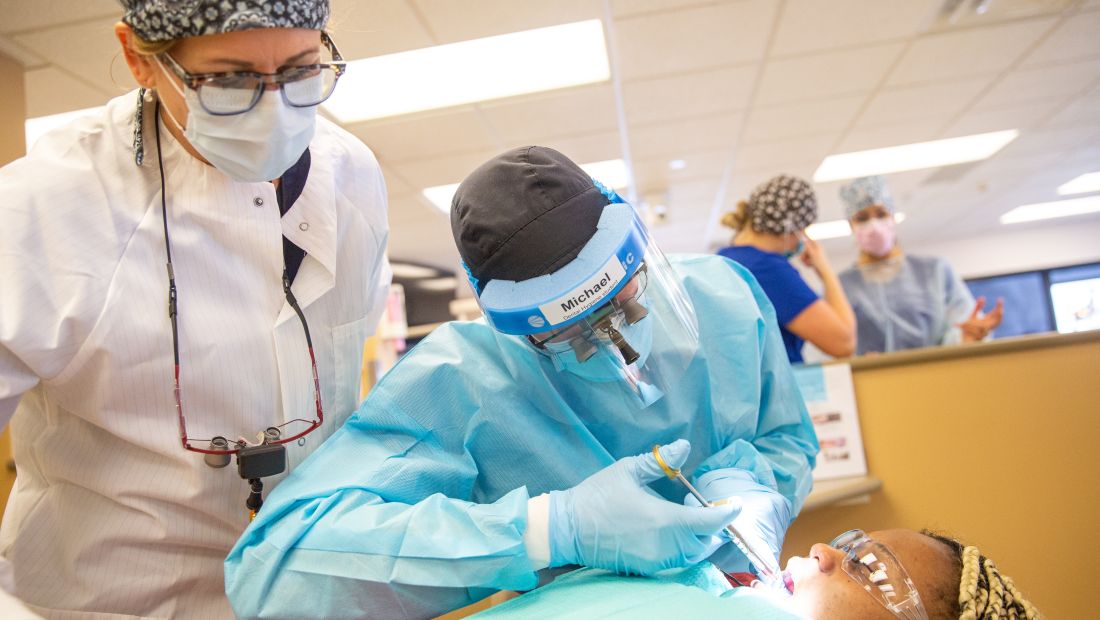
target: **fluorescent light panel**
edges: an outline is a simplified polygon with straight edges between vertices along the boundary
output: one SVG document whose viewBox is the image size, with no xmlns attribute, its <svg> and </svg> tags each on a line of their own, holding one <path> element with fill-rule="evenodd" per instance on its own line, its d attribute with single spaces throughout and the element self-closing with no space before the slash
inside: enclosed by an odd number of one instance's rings
<svg viewBox="0 0 1100 620">
<path fill-rule="evenodd" d="M 1081 175 L 1062 185 L 1057 188 L 1058 195 L 1069 195 L 1096 192 L 1100 192 L 1100 171 Z"/>
<path fill-rule="evenodd" d="M 1072 216 L 1096 212 L 1100 212 L 1100 196 L 1092 196 L 1090 197 L 1073 199 L 1025 205 L 1015 208 L 999 217 L 1002 224 L 1010 224 Z"/>
<path fill-rule="evenodd" d="M 904 145 L 832 155 L 825 158 L 813 176 L 814 182 L 827 182 L 866 176 L 937 167 L 981 160 L 990 157 L 1017 137 L 1020 133 L 1014 129 Z"/>
<path fill-rule="evenodd" d="M 627 187 L 630 183 L 629 174 L 624 160 L 619 159 L 587 163 L 579 166 L 592 177 L 611 189 L 621 189 Z M 449 213 L 454 194 L 460 184 L 458 183 L 425 188 L 422 193 L 435 207 L 444 213 Z"/>
<path fill-rule="evenodd" d="M 599 19 L 585 21 L 495 36 L 352 61 L 332 96 L 323 106 L 341 122 L 348 123 L 609 80 L 610 72 L 602 24 Z"/>
<path fill-rule="evenodd" d="M 827 239 L 844 237 L 851 235 L 851 229 L 848 220 L 842 219 L 815 223 L 806 228 L 806 235 L 816 241 Z M 894 215 L 896 223 L 900 223 L 906 220 L 905 214 L 899 212 Z"/>
<path fill-rule="evenodd" d="M 41 136 L 55 128 L 62 126 L 81 116 L 99 112 L 105 106 L 101 106 L 45 116 L 32 118 L 25 120 L 25 137 L 26 151 L 28 152 Z"/>
</svg>

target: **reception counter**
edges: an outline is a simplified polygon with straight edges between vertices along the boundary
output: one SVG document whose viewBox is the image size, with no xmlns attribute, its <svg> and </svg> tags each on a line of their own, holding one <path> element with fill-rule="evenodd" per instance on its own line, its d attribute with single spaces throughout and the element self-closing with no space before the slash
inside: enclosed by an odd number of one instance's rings
<svg viewBox="0 0 1100 620">
<path fill-rule="evenodd" d="M 880 489 L 853 501 L 814 506 L 802 512 L 787 535 L 784 557 L 806 553 L 813 542 L 827 542 L 845 529 L 928 528 L 950 534 L 990 555 L 1049 618 L 1091 618 L 1094 606 L 1084 600 L 1100 570 L 1096 566 L 1100 553 L 1100 498 L 1095 477 L 1100 473 L 1100 331 L 1080 334 L 1030 336 L 973 345 L 926 349 L 850 359 L 869 473 L 882 484 Z"/>
</svg>

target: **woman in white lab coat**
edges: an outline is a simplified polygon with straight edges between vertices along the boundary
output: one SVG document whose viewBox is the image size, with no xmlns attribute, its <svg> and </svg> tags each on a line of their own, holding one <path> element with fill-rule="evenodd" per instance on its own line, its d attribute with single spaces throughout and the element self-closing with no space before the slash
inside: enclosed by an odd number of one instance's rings
<svg viewBox="0 0 1100 620">
<path fill-rule="evenodd" d="M 316 105 L 330 94 L 343 67 L 335 46 L 323 31 L 329 10 L 327 0 L 256 2 L 122 0 L 126 12 L 116 30 L 127 63 L 141 88 L 42 138 L 27 156 L 0 170 L 0 425 L 11 423 L 18 476 L 0 531 L 0 574 L 13 574 L 15 596 L 46 617 L 232 617 L 223 587 L 222 559 L 246 526 L 259 495 L 248 496 L 258 480 L 269 488 L 336 429 L 357 403 L 362 343 L 378 321 L 389 280 L 385 189 L 376 159 L 359 140 L 316 115 Z M 244 447 L 250 461 L 226 453 Z"/>
</svg>

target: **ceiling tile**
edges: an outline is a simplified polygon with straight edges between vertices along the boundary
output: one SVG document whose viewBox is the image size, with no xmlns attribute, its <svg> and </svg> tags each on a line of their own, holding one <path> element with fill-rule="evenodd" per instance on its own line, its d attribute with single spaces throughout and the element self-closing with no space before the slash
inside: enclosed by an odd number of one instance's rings
<svg viewBox="0 0 1100 620">
<path fill-rule="evenodd" d="M 136 87 L 125 62 L 121 57 L 120 45 L 112 30 L 117 18 L 84 22 L 75 25 L 50 29 L 16 36 L 16 41 L 36 54 L 85 81 L 90 85 L 96 85 L 106 95 L 116 95 Z"/>
<path fill-rule="evenodd" d="M 861 126 L 853 129 L 837 144 L 836 153 L 842 153 L 874 149 L 901 145 L 932 140 L 937 138 L 944 124 L 943 120 L 916 120 L 902 123 L 872 126 Z"/>
<path fill-rule="evenodd" d="M 1078 59 L 1100 56 L 1100 21 L 1100 12 L 1091 12 L 1087 13 L 1079 13 L 1063 21 L 1023 62 L 1021 66 L 1032 67 Z"/>
<path fill-rule="evenodd" d="M 1047 125 L 1051 127 L 1065 127 L 1096 126 L 1100 125 L 1100 86 L 1068 103 L 1062 110 L 1058 112 L 1048 121 Z"/>
<path fill-rule="evenodd" d="M 857 128 L 890 124 L 916 119 L 941 119 L 945 123 L 962 111 L 989 82 L 991 77 L 937 83 L 921 86 L 885 89 L 875 96 L 861 114 L 856 125 Z"/>
<path fill-rule="evenodd" d="M 666 123 L 641 126 L 631 126 L 630 135 L 632 157 L 642 160 L 670 160 L 683 158 L 686 154 L 702 150 L 718 150 L 724 147 L 732 150 L 741 121 L 741 114 L 729 113 L 721 115 L 689 119 Z"/>
<path fill-rule="evenodd" d="M 1092 61 L 1057 65 L 1040 68 L 1020 69 L 1013 71 L 997 82 L 991 90 L 975 103 L 975 109 L 996 108 L 1028 101 L 1056 99 L 1064 100 L 1067 96 L 1080 93 L 1093 83 L 1100 79 L 1100 59 Z"/>
<path fill-rule="evenodd" d="M 614 94 L 611 86 L 606 83 L 494 102 L 486 102 L 479 106 L 485 120 L 499 138 L 508 144 L 535 143 L 548 136 L 611 131 L 617 128 Z"/>
<path fill-rule="evenodd" d="M 358 59 L 428 47 L 436 44 L 409 4 L 404 0 L 374 0 L 367 2 L 352 0 L 332 0 L 329 28 L 343 56 L 350 60 Z"/>
<path fill-rule="evenodd" d="M 898 43 L 825 53 L 767 62 L 755 100 L 757 104 L 779 103 L 810 99 L 818 99 L 838 95 L 870 92 L 878 85 L 903 48 L 903 44 Z"/>
<path fill-rule="evenodd" d="M 391 199 L 419 193 L 419 190 L 413 187 L 397 174 L 395 168 L 384 162 L 380 162 L 380 165 L 386 187 L 387 194 Z"/>
<path fill-rule="evenodd" d="M 623 158 L 618 131 L 611 132 L 597 133 L 570 136 L 550 137 L 541 141 L 541 146 L 545 146 L 559 151 L 577 163 L 581 164 Z M 508 146 L 522 146 L 518 144 Z"/>
<path fill-rule="evenodd" d="M 447 215 L 439 212 L 429 212 L 432 207 L 421 207 L 426 215 L 417 219 L 415 224 L 399 222 L 391 226 L 388 242 L 388 256 L 393 260 L 425 264 L 450 271 L 454 270 L 459 263 L 459 257 L 451 232 Z"/>
<path fill-rule="evenodd" d="M 27 71 L 24 75 L 27 118 L 44 116 L 104 105 L 109 98 L 100 91 L 51 66 Z"/>
<path fill-rule="evenodd" d="M 9 57 L 22 65 L 26 68 L 38 68 L 48 63 L 43 59 L 17 43 L 8 36 L 0 35 L 0 54 Z"/>
<path fill-rule="evenodd" d="M 803 135 L 828 132 L 839 134 L 845 130 L 864 102 L 864 95 L 780 106 L 756 106 L 751 112 L 747 129 L 744 138 L 745 144 L 763 143 Z"/>
<path fill-rule="evenodd" d="M 20 0 L 3 3 L 3 19 L 0 23 L 0 32 L 5 33 L 17 32 L 54 27 L 98 17 L 111 17 L 116 23 L 123 13 L 117 0 L 56 0 L 33 2 Z"/>
<path fill-rule="evenodd" d="M 397 175 L 404 179 L 418 191 L 430 187 L 461 182 L 466 176 L 476 168 L 498 154 L 497 149 L 487 149 L 482 151 L 464 153 L 432 158 L 420 158 L 398 164 L 389 164 Z"/>
<path fill-rule="evenodd" d="M 632 161 L 636 181 L 641 191 L 654 188 L 665 188 L 671 183 L 711 176 L 720 176 L 724 171 L 732 154 L 732 149 L 723 149 L 685 153 L 679 158 L 684 164 L 683 168 L 674 170 L 669 167 L 669 159 L 636 159 Z"/>
<path fill-rule="evenodd" d="M 708 115 L 724 111 L 742 110 L 747 107 L 755 69 L 751 66 L 738 67 L 645 80 L 627 82 L 622 86 L 625 114 L 629 123 L 650 123 L 687 117 Z"/>
<path fill-rule="evenodd" d="M 771 51 L 773 57 L 832 48 L 853 46 L 876 42 L 910 37 L 929 23 L 936 9 L 942 4 L 942 0 L 830 0 L 826 2 L 819 0 L 787 0 L 779 29 Z"/>
<path fill-rule="evenodd" d="M 678 10 L 684 7 L 700 4 L 700 0 L 611 0 L 612 13 L 614 17 L 620 17 L 645 13 L 667 12 Z"/>
<path fill-rule="evenodd" d="M 1087 143 L 1091 134 L 1078 127 L 1066 127 L 1062 128 L 1041 129 L 1025 132 L 1018 138 L 1003 149 L 1001 153 L 1008 157 L 1031 155 L 1042 155 L 1055 154 L 1075 148 Z"/>
<path fill-rule="evenodd" d="M 719 4 L 681 9 L 673 13 L 652 14 L 616 20 L 619 71 L 624 80 L 694 71 L 705 68 L 747 63 L 762 57 L 767 35 L 770 30 L 775 3 L 765 0 L 748 0 L 743 2 Z"/>
<path fill-rule="evenodd" d="M 603 17 L 603 5 L 601 0 L 555 0 L 551 2 L 539 0 L 411 0 L 425 20 L 429 29 L 437 37 L 439 44 L 460 41 Z"/>
<path fill-rule="evenodd" d="M 951 137 L 1011 129 L 1028 130 L 1037 126 L 1059 107 L 1061 100 L 1046 99 L 1037 101 L 1026 102 L 1015 106 L 992 109 L 970 111 L 955 121 L 940 137 Z"/>
<path fill-rule="evenodd" d="M 482 120 L 480 114 L 471 108 L 463 108 L 443 114 L 433 114 L 405 117 L 398 121 L 357 124 L 348 128 L 375 151 L 382 160 L 393 163 L 438 156 L 449 153 L 498 148 L 489 128 Z"/>
<path fill-rule="evenodd" d="M 923 36 L 910 47 L 889 77 L 887 84 L 891 86 L 929 82 L 998 72 L 1008 68 L 1032 45 L 1058 21 L 1053 18 L 1041 18 L 1001 25 Z"/>
<path fill-rule="evenodd" d="M 828 133 L 814 136 L 807 136 L 795 139 L 743 146 L 738 151 L 734 170 L 758 170 L 794 161 L 813 160 L 821 161 L 829 152 L 839 133 Z"/>
</svg>

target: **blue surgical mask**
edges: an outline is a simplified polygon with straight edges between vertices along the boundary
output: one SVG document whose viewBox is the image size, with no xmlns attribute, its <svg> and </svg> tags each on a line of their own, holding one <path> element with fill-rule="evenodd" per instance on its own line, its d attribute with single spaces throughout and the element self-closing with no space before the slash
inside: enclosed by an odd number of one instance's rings
<svg viewBox="0 0 1100 620">
<path fill-rule="evenodd" d="M 805 245 L 803 239 L 799 238 L 796 247 L 792 250 L 786 251 L 783 255 L 788 259 L 794 258 L 799 255 L 803 250 Z"/>
</svg>

